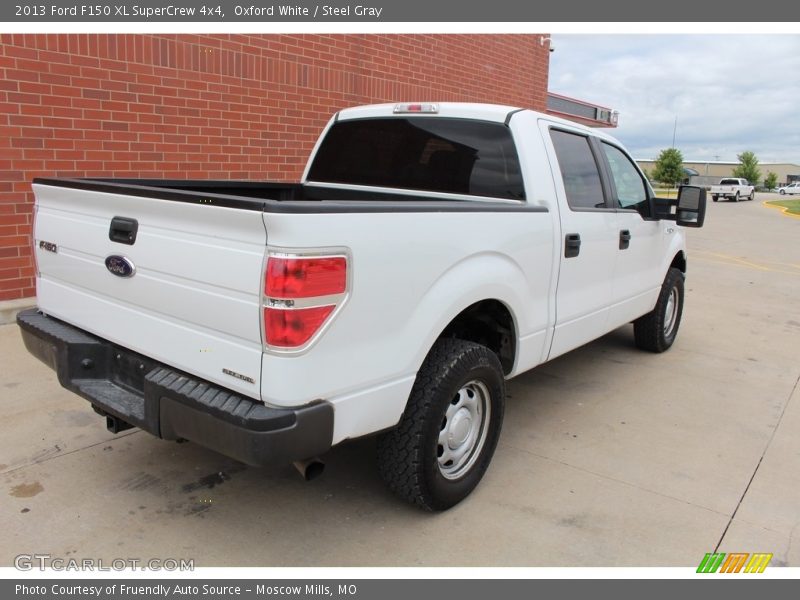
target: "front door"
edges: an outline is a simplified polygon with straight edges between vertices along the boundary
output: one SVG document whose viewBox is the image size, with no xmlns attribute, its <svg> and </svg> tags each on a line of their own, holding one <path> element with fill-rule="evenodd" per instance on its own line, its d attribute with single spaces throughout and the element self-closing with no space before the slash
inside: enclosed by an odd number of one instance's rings
<svg viewBox="0 0 800 600">
<path fill-rule="evenodd" d="M 650 191 L 643 177 L 631 159 L 619 148 L 604 141 L 599 144 L 608 167 L 612 203 L 617 210 L 619 233 L 619 244 L 613 276 L 611 305 L 608 317 L 608 327 L 612 329 L 629 322 L 650 311 L 655 305 L 664 274 L 662 270 L 662 259 L 669 236 L 676 228 L 674 224 L 651 219 L 649 197 Z"/>
</svg>

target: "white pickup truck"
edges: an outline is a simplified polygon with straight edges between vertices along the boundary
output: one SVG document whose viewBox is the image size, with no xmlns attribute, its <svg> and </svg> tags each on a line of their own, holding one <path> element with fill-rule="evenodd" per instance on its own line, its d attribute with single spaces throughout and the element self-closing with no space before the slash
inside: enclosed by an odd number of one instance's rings
<svg viewBox="0 0 800 600">
<path fill-rule="evenodd" d="M 746 179 L 740 178 L 723 178 L 718 185 L 711 186 L 710 193 L 714 202 L 717 202 L 719 198 L 731 199 L 737 202 L 741 199 L 753 200 L 755 196 L 755 187 L 749 183 Z"/>
<path fill-rule="evenodd" d="M 684 186 L 677 200 L 656 199 L 646 179 L 620 144 L 603 133 L 533 111 L 483 104 L 422 103 L 366 106 L 341 111 L 331 119 L 315 147 L 300 183 L 91 179 L 34 179 L 38 308 L 17 316 L 27 349 L 56 371 L 61 384 L 89 401 L 114 433 L 134 425 L 166 440 L 190 440 L 252 465 L 291 460 L 308 475 L 321 469 L 317 456 L 345 440 L 378 433 L 379 470 L 391 489 L 404 499 L 431 510 L 447 509 L 468 495 L 480 480 L 495 450 L 503 417 L 506 380 L 631 322 L 637 346 L 658 353 L 672 346 L 681 320 L 687 260 L 682 226 L 703 226 L 705 191 Z"/>
</svg>

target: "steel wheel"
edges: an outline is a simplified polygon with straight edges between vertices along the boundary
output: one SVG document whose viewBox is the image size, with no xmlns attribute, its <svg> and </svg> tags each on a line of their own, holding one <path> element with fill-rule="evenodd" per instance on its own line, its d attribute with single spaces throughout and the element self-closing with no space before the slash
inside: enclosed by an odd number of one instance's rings
<svg viewBox="0 0 800 600">
<path fill-rule="evenodd" d="M 665 338 L 669 338 L 672 334 L 676 324 L 679 304 L 678 295 L 678 289 L 674 286 L 669 293 L 665 309 L 663 330 Z"/>
<path fill-rule="evenodd" d="M 672 267 L 668 271 L 661 289 L 656 305 L 652 311 L 638 318 L 634 323 L 634 333 L 637 346 L 642 349 L 653 352 L 663 352 L 670 348 L 674 341 L 679 328 L 683 309 L 684 295 L 684 274 L 676 268 Z"/>
<path fill-rule="evenodd" d="M 447 409 L 439 433 L 437 451 L 439 471 L 447 479 L 457 479 L 470 470 L 479 455 L 487 437 L 487 424 L 491 416 L 491 405 L 489 392 L 485 384 L 474 379 L 459 389 Z"/>
<path fill-rule="evenodd" d="M 381 435 L 377 440 L 378 464 L 382 477 L 392 491 L 402 498 L 428 510 L 446 510 L 466 498 L 481 480 L 492 458 L 501 430 L 504 410 L 505 384 L 502 366 L 497 355 L 487 347 L 465 340 L 444 337 L 434 344 L 418 373 L 402 418 L 396 428 Z"/>
</svg>

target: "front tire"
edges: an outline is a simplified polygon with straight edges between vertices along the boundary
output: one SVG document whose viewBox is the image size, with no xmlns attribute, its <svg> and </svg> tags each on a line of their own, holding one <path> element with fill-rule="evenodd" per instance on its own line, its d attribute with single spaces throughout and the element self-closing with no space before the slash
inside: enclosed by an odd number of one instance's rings
<svg viewBox="0 0 800 600">
<path fill-rule="evenodd" d="M 660 353 L 669 349 L 675 340 L 681 319 L 684 301 L 684 277 L 682 272 L 675 268 L 670 268 L 664 281 L 654 310 L 634 321 L 634 333 L 636 345 L 641 349 L 652 352 Z"/>
<path fill-rule="evenodd" d="M 499 436 L 503 420 L 505 388 L 503 370 L 496 354 L 484 346 L 471 342 L 455 339 L 440 339 L 431 349 L 416 378 L 403 416 L 397 428 L 380 436 L 377 443 L 378 463 L 381 476 L 391 490 L 404 500 L 431 511 L 447 510 L 468 496 L 481 480 L 492 458 Z"/>
<path fill-rule="evenodd" d="M 753 189 L 750 194 L 748 198 L 749 201 L 753 201 L 755 196 L 755 193 Z"/>
</svg>

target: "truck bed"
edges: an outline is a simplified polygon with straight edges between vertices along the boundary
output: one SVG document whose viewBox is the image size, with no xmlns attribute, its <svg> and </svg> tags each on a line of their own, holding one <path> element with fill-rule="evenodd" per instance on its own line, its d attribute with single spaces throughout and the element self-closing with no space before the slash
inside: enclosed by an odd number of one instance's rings
<svg viewBox="0 0 800 600">
<path fill-rule="evenodd" d="M 35 178 L 33 184 L 44 185 L 166 200 L 266 212 L 308 213 L 341 212 L 546 212 L 545 208 L 526 204 L 523 200 L 496 199 L 448 194 L 430 195 L 413 190 L 401 190 L 389 192 L 372 189 L 357 190 L 315 184 L 226 180 L 174 180 L 107 178 Z"/>
</svg>

